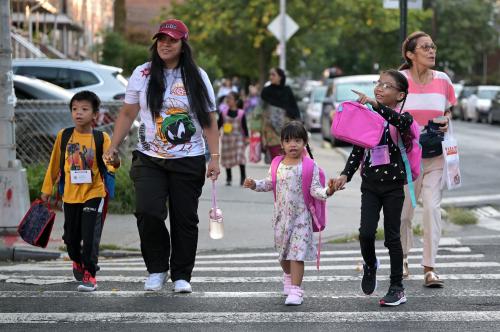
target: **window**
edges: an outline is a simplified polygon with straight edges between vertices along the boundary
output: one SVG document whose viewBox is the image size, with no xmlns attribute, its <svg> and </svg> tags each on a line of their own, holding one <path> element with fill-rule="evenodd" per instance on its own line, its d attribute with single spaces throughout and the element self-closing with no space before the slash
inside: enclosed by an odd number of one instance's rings
<svg viewBox="0 0 500 332">
<path fill-rule="evenodd" d="M 54 84 L 59 85 L 57 82 L 58 80 L 58 74 L 59 68 L 47 67 L 24 66 L 18 66 L 15 73 L 19 75 L 27 76 L 28 77 L 32 77 L 47 81 Z"/>
<path fill-rule="evenodd" d="M 93 74 L 89 72 L 81 70 L 70 69 L 68 70 L 73 82 L 73 88 L 86 87 L 84 86 L 94 85 L 100 83 L 99 79 Z"/>
</svg>

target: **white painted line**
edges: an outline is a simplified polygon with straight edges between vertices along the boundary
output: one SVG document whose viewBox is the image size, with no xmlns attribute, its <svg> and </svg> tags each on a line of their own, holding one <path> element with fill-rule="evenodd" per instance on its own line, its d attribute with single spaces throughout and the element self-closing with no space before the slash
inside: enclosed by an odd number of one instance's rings
<svg viewBox="0 0 500 332">
<path fill-rule="evenodd" d="M 250 259 L 248 260 L 205 260 L 197 261 L 196 265 L 238 264 L 276 264 L 278 259 Z M 121 261 L 117 262 L 113 261 L 99 261 L 99 265 L 101 268 L 109 266 L 121 266 L 125 270 L 131 266 L 145 266 L 143 259 L 136 259 L 138 260 L 125 262 Z M 484 254 L 460 254 L 456 255 L 437 255 L 435 259 L 481 259 L 485 257 Z M 351 256 L 347 257 L 321 257 L 321 262 L 334 262 L 353 261 L 358 262 L 364 259 L 360 256 Z M 56 266 L 69 268 L 72 264 L 69 262 L 59 261 L 53 262 L 47 261 L 49 262 L 42 262 L 35 264 L 39 266 Z M 423 256 L 419 255 L 409 255 L 408 260 L 421 260 Z M 384 255 L 382 256 L 377 256 L 381 261 L 390 260 L 390 256 Z M 315 264 L 314 262 L 310 262 L 310 264 Z"/>
<path fill-rule="evenodd" d="M 458 238 L 445 237 L 441 237 L 439 241 L 439 246 L 457 246 L 461 245 L 461 243 L 458 239 Z"/>
<path fill-rule="evenodd" d="M 203 267 L 195 266 L 193 272 L 245 272 L 268 271 L 282 271 L 281 267 L 277 264 L 274 266 L 241 266 L 231 267 L 223 266 Z M 53 266 L 55 267 L 33 264 L 21 264 L 23 265 L 4 266 L 0 266 L 0 271 L 7 272 L 50 271 L 66 271 L 70 270 L 70 266 Z M 491 267 L 500 267 L 500 263 L 496 262 L 443 262 L 434 264 L 436 268 L 468 268 Z M 129 272 L 134 271 L 145 271 L 145 266 L 126 266 L 115 267 L 111 266 L 101 268 L 101 272 L 108 271 L 125 271 Z M 356 270 L 360 265 L 333 265 L 321 264 L 320 269 L 322 271 L 345 270 Z M 310 271 L 316 270 L 316 266 L 308 265 L 305 266 L 305 270 Z M 378 269 L 390 269 L 390 264 L 382 264 Z M 421 268 L 421 264 L 409 264 L 409 268 Z"/>
<path fill-rule="evenodd" d="M 480 218 L 478 223 L 477 225 L 483 228 L 484 228 L 496 231 L 500 231 L 500 220 L 491 218 Z"/>
<path fill-rule="evenodd" d="M 208 255 L 200 254 L 196 256 L 197 261 L 203 259 L 231 258 L 244 258 L 267 257 L 278 257 L 277 253 L 273 252 L 263 252 L 261 253 L 253 253 L 231 254 L 220 254 Z M 360 255 L 360 249 L 354 250 L 345 250 L 325 251 L 321 251 L 321 256 L 340 255 L 350 255 L 348 254 L 356 255 Z M 457 252 L 464 253 L 471 252 L 470 247 L 463 246 L 461 247 L 440 247 L 439 251 Z M 424 248 L 412 248 L 410 251 L 411 253 L 422 252 Z M 376 254 L 388 253 L 387 249 L 376 249 Z"/>
<path fill-rule="evenodd" d="M 162 291 L 155 292 L 145 291 L 99 291 L 88 293 L 83 293 L 75 291 L 0 291 L 0 298 L 65 298 L 86 297 L 109 298 L 120 297 L 124 298 L 147 297 L 180 297 L 209 298 L 268 298 L 283 297 L 282 292 L 214 292 L 196 292 L 180 295 L 172 291 L 169 287 L 165 287 Z M 451 290 L 446 288 L 438 292 L 425 293 L 420 291 L 414 292 L 407 292 L 406 297 L 413 298 L 454 297 L 500 297 L 500 291 L 480 290 L 467 290 L 461 289 Z M 305 293 L 305 298 L 326 298 L 333 299 L 366 298 L 380 296 L 384 295 L 382 290 L 374 293 L 370 296 L 366 296 L 360 291 L 350 291 L 344 292 L 343 290 L 333 291 L 311 291 L 307 290 Z"/>
<path fill-rule="evenodd" d="M 485 201 L 489 202 L 496 201 L 500 201 L 500 194 L 495 194 L 497 195 L 479 195 L 471 196 L 455 197 L 443 198 L 442 201 L 442 205 L 448 205 L 465 204 L 463 203 L 472 204 L 484 204 Z"/>
<path fill-rule="evenodd" d="M 63 313 L 52 312 L 48 313 L 0 313 L 0 324 L 10 324 L 33 323 L 43 324 L 52 323 L 92 323 L 105 324 L 109 323 L 158 324 L 196 324 L 219 323 L 275 323 L 292 322 L 309 323 L 384 322 L 472 322 L 493 322 L 500 321 L 500 311 L 391 311 L 349 312 L 225 312 L 178 312 L 174 313 L 156 312 L 85 312 Z"/>
<path fill-rule="evenodd" d="M 8 275 L 0 274 L 0 282 L 25 284 L 40 285 L 45 285 L 67 283 L 77 283 L 72 276 L 50 275 L 52 276 L 18 275 Z M 196 277 L 191 278 L 191 283 L 215 283 L 219 284 L 226 283 L 269 283 L 271 282 L 282 283 L 282 278 L 281 273 L 279 276 L 271 277 L 228 277 L 218 276 Z M 303 277 L 304 282 L 340 282 L 359 281 L 363 276 L 355 271 L 356 275 L 339 275 L 335 276 L 315 275 L 307 275 Z M 444 280 L 500 280 L 500 274 L 439 274 L 440 278 Z M 132 283 L 142 283 L 146 280 L 146 276 L 101 276 L 97 275 L 97 282 Z M 410 275 L 409 280 L 423 281 L 423 274 L 417 275 Z M 389 280 L 389 276 L 385 275 L 378 275 L 377 280 L 382 281 Z"/>
</svg>

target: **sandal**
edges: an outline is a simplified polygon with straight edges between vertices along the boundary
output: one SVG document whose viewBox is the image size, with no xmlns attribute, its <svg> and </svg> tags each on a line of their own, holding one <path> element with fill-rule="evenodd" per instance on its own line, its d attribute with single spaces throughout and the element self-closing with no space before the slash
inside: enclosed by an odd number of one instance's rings
<svg viewBox="0 0 500 332">
<path fill-rule="evenodd" d="M 429 271 L 424 274 L 424 285 L 425 287 L 434 288 L 440 288 L 444 287 L 444 283 L 434 271 Z"/>
</svg>

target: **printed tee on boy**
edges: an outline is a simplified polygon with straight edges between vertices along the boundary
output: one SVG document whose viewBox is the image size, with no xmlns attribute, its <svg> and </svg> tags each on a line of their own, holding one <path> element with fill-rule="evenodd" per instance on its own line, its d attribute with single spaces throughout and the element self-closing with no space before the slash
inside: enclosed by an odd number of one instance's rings
<svg viewBox="0 0 500 332">
<path fill-rule="evenodd" d="M 95 154 L 96 148 L 93 133 L 80 133 L 74 130 L 66 146 L 64 170 L 65 182 L 64 193 L 62 199 L 64 203 L 83 203 L 91 199 L 106 196 L 105 187 L 99 172 L 97 161 Z M 41 192 L 50 195 L 52 194 L 54 185 L 55 185 L 59 176 L 60 168 L 60 148 L 63 129 L 58 134 L 53 148 L 49 165 L 45 177 Z M 71 178 L 71 171 L 84 171 L 90 169 L 92 183 L 72 183 Z M 110 137 L 107 133 L 103 132 L 103 151 L 107 150 L 111 143 Z M 114 167 L 110 165 L 106 165 L 109 171 L 114 172 Z"/>
<path fill-rule="evenodd" d="M 150 78 L 150 63 L 148 62 L 136 68 L 129 80 L 125 97 L 125 104 L 140 104 L 140 123 L 137 150 L 150 156 L 170 159 L 203 155 L 205 151 L 205 142 L 202 135 L 202 129 L 194 111 L 190 107 L 189 102 L 182 78 L 180 68 L 172 69 L 164 69 L 166 88 L 164 95 L 163 104 L 160 114 L 153 119 L 147 104 L 147 90 Z M 206 87 L 213 106 L 209 111 L 216 111 L 214 93 L 213 88 L 205 71 L 200 68 L 200 73 Z"/>
</svg>

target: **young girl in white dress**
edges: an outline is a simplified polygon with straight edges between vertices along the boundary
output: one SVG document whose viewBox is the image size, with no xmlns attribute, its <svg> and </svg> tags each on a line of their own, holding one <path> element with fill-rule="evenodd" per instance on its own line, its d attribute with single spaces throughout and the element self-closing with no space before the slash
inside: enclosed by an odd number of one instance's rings
<svg viewBox="0 0 500 332">
<path fill-rule="evenodd" d="M 304 261 L 312 261 L 316 259 L 316 250 L 313 239 L 312 216 L 304 201 L 302 182 L 302 159 L 307 152 L 312 156 L 309 148 L 307 132 L 300 121 L 291 121 L 281 130 L 281 144 L 284 151 L 284 157 L 277 169 L 276 176 L 275 203 L 273 216 L 274 236 L 275 247 L 279 255 L 278 259 L 284 272 L 284 294 L 288 296 L 285 301 L 285 305 L 300 305 L 303 301 L 303 292 L 301 285 L 304 273 Z M 315 162 L 310 190 L 310 195 L 316 199 L 325 200 L 334 193 L 334 181 L 330 179 L 326 188 L 320 184 L 319 169 Z M 260 192 L 273 191 L 271 168 L 266 179 L 256 180 L 249 178 L 245 179 L 244 187 Z"/>
</svg>

